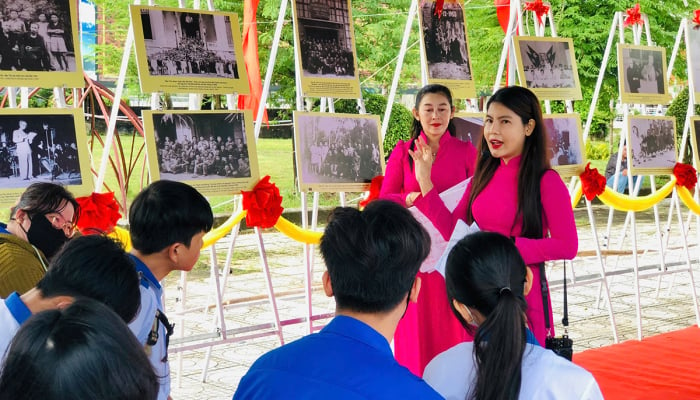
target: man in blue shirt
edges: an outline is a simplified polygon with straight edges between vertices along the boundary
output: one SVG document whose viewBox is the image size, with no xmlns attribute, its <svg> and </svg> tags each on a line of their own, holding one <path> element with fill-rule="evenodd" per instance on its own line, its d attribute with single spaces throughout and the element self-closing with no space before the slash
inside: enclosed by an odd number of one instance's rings
<svg viewBox="0 0 700 400">
<path fill-rule="evenodd" d="M 396 362 L 389 346 L 399 321 L 403 317 L 409 301 L 416 301 L 420 287 L 420 279 L 416 277 L 417 271 L 429 252 L 430 239 L 427 233 L 405 208 L 393 202 L 377 200 L 369 204 L 362 213 L 355 208 L 339 207 L 333 211 L 321 240 L 320 249 L 327 268 L 322 277 L 325 294 L 336 297 L 336 317 L 321 331 L 271 351 L 259 358 L 242 379 L 234 396 L 234 400 L 255 399 L 442 399 L 424 381 Z"/>
</svg>

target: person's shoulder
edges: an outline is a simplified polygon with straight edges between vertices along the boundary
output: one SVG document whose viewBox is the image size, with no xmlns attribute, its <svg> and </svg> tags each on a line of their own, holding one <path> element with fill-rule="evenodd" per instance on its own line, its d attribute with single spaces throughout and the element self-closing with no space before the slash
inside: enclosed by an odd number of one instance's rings
<svg viewBox="0 0 700 400">
<path fill-rule="evenodd" d="M 566 187 L 559 173 L 552 169 L 548 169 L 542 174 L 541 181 L 541 187 L 561 186 Z"/>
<path fill-rule="evenodd" d="M 598 387 L 592 374 L 583 368 L 559 356 L 552 351 L 535 345 L 528 345 L 525 351 L 523 362 L 523 382 L 550 382 L 533 389 L 541 394 L 547 393 L 554 394 L 568 394 L 563 397 L 554 397 L 557 398 L 579 398 L 576 396 L 590 391 L 590 386 Z"/>
<path fill-rule="evenodd" d="M 128 325 L 129 328 L 141 343 L 145 343 L 149 332 L 152 328 L 158 305 L 157 295 L 154 291 L 140 283 L 140 306 L 136 316 L 134 318 Z"/>
<path fill-rule="evenodd" d="M 459 376 L 466 376 L 466 372 L 468 372 L 473 364 L 473 342 L 462 342 L 444 351 L 436 356 L 429 362 L 424 371 L 423 378 L 427 382 L 432 386 L 438 388 L 440 381 L 453 381 L 452 377 Z"/>
</svg>

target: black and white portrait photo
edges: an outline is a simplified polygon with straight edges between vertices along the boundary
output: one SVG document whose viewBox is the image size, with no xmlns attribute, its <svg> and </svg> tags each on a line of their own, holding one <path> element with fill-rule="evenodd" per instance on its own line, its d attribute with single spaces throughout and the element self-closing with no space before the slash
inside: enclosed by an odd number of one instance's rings
<svg viewBox="0 0 700 400">
<path fill-rule="evenodd" d="M 141 16 L 148 63 L 149 75 L 234 78 L 239 78 L 239 65 L 232 38 L 230 17 L 226 15 L 216 15 L 191 12 L 179 12 L 154 9 L 142 9 Z"/>
<path fill-rule="evenodd" d="M 242 41 L 237 15 L 232 13 L 132 5 L 130 9 L 134 29 L 137 63 L 142 91 L 147 92 L 230 93 L 234 91 L 244 94 L 249 92 L 246 71 L 242 56 Z"/>
<path fill-rule="evenodd" d="M 585 152 L 582 140 L 579 115 L 575 114 L 551 114 L 543 116 L 544 125 L 548 140 L 547 145 L 548 148 L 547 155 L 550 165 L 562 175 L 578 175 L 579 172 L 577 167 L 584 165 L 584 156 Z M 572 168 L 563 168 L 565 167 L 574 167 Z"/>
<path fill-rule="evenodd" d="M 442 12 L 440 16 L 435 15 L 436 1 L 427 0 L 421 3 L 421 28 L 424 42 L 427 61 L 429 78 L 438 79 L 472 80 L 464 15 L 462 5 L 458 2 L 444 1 Z"/>
<path fill-rule="evenodd" d="M 540 99 L 559 100 L 577 100 L 582 98 L 581 89 L 577 69 L 572 38 L 545 37 L 517 36 L 513 38 L 519 76 L 521 84 L 532 90 Z"/>
<path fill-rule="evenodd" d="M 671 172 L 676 162 L 675 121 L 673 117 L 654 117 L 636 116 L 629 118 L 628 149 L 631 153 L 630 161 L 630 168 L 635 175 Z"/>
<path fill-rule="evenodd" d="M 58 183 L 64 185 L 82 185 L 82 180 L 75 123 L 73 115 L 48 114 L 28 115 L 8 115 L 0 114 L 0 188 L 20 188 L 25 187 L 36 181 Z"/>
<path fill-rule="evenodd" d="M 638 46 L 618 44 L 618 68 L 622 101 L 626 103 L 656 104 L 663 103 L 666 98 L 670 98 L 668 94 L 668 86 L 665 78 L 666 70 L 665 49 L 660 47 Z"/>
<path fill-rule="evenodd" d="M 316 191 L 341 191 L 366 190 L 373 177 L 383 174 L 382 146 L 379 137 L 379 119 L 375 116 L 362 115 L 308 113 L 294 112 L 295 142 L 297 152 L 297 167 L 301 190 Z"/>
<path fill-rule="evenodd" d="M 485 114 L 476 113 L 472 114 L 462 113 L 457 113 L 452 121 L 456 129 L 455 136 L 462 141 L 470 142 L 477 149 L 483 136 L 484 122 Z"/>
<path fill-rule="evenodd" d="M 0 5 L 0 27 L 2 31 L 0 35 L 0 70 L 7 71 L 58 71 L 69 72 L 76 71 L 75 47 L 71 14 L 71 7 L 68 0 L 43 1 L 33 1 L 9 0 Z"/>
</svg>

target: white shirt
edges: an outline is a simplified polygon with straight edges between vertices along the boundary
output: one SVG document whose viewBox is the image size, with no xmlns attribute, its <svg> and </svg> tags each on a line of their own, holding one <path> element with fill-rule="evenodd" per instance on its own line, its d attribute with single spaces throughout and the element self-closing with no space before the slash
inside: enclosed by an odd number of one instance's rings
<svg viewBox="0 0 700 400">
<path fill-rule="evenodd" d="M 557 400 L 578 399 L 595 400 L 604 398 L 593 376 L 586 370 L 555 354 L 550 350 L 528 343 L 524 351 L 521 369 L 522 373 L 521 384 L 519 399 Z M 427 366 L 424 372 L 423 379 L 439 393 L 448 400 L 464 400 L 475 381 L 475 364 L 473 356 L 473 342 L 465 342 L 457 345 L 436 356 Z"/>
<path fill-rule="evenodd" d="M 4 358 L 12 340 L 19 329 L 22 322 L 29 317 L 29 311 L 19 298 L 17 293 L 15 292 L 8 297 L 8 299 L 0 299 L 0 372 L 2 369 L 2 364 L 4 364 Z M 14 300 L 15 304 L 15 310 L 11 310 L 11 306 Z M 25 308 L 22 310 L 18 310 L 18 308 Z M 16 318 L 24 319 L 20 321 Z"/>
<path fill-rule="evenodd" d="M 137 315 L 129 325 L 130 329 L 146 350 L 147 354 L 157 376 L 160 384 L 158 396 L 158 400 L 166 400 L 170 394 L 170 385 L 171 381 L 169 364 L 167 360 L 166 337 L 166 330 L 162 323 L 158 323 L 158 339 L 155 345 L 151 346 L 146 345 L 149 335 L 152 330 L 157 310 L 164 310 L 161 303 L 162 293 L 162 289 L 159 283 L 155 279 L 143 262 L 132 256 L 138 270 L 142 275 L 140 288 L 141 302 L 140 307 Z"/>
</svg>

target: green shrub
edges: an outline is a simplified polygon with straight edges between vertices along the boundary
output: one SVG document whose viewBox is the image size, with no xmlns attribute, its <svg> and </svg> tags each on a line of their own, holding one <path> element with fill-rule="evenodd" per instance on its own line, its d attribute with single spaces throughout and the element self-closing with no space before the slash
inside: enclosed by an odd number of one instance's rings
<svg viewBox="0 0 700 400">
<path fill-rule="evenodd" d="M 607 161 L 610 156 L 610 151 L 608 143 L 604 142 L 594 141 L 588 140 L 586 144 L 586 158 L 589 160 L 603 160 Z"/>
<path fill-rule="evenodd" d="M 688 88 L 686 87 L 681 91 L 671 103 L 666 113 L 667 116 L 673 116 L 676 121 L 676 138 L 679 152 L 687 112 L 689 97 Z M 679 161 L 688 160 L 692 160 L 691 145 L 686 145 L 686 153 L 683 155 L 679 155 Z M 700 105 L 695 105 L 695 115 L 700 115 Z M 690 140 L 687 144 L 691 144 Z"/>
<path fill-rule="evenodd" d="M 591 128 L 589 134 L 589 139 L 600 140 L 604 140 L 610 132 L 611 124 L 615 116 L 614 112 L 609 109 L 596 109 L 591 122 Z"/>
</svg>

